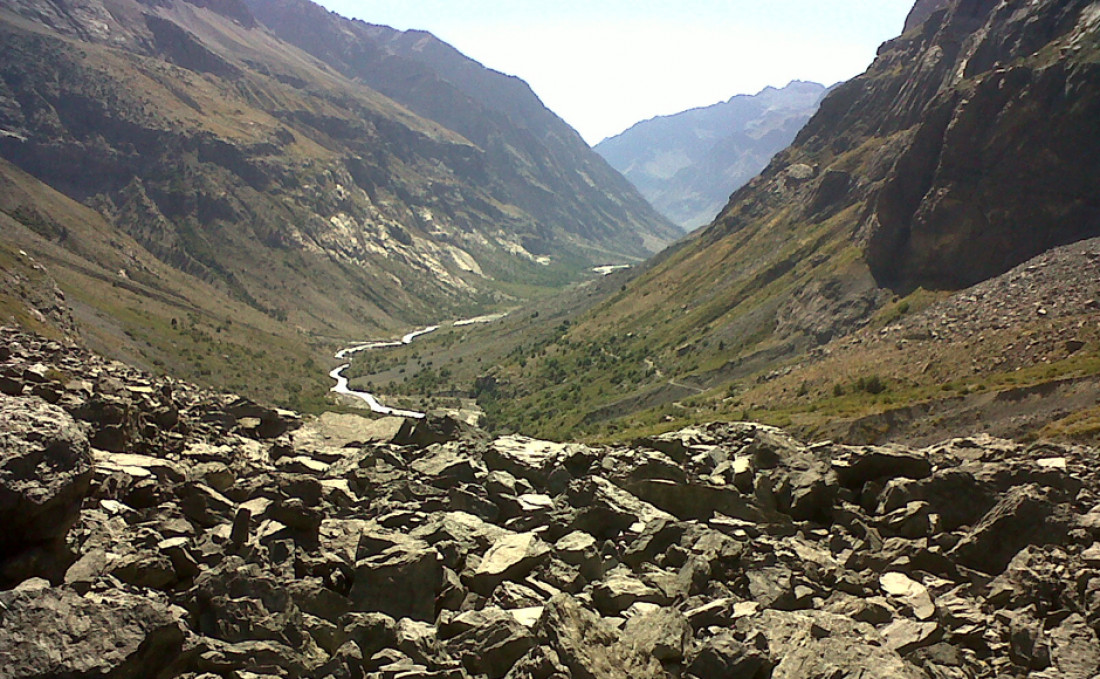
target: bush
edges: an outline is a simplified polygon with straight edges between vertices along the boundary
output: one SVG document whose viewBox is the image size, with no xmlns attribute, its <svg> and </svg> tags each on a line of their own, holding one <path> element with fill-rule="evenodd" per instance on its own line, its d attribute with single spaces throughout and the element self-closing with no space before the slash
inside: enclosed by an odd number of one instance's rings
<svg viewBox="0 0 1100 679">
<path fill-rule="evenodd" d="M 876 395 L 886 391 L 887 386 L 883 379 L 876 374 L 866 378 L 861 377 L 856 382 L 856 388 L 869 394 Z"/>
</svg>

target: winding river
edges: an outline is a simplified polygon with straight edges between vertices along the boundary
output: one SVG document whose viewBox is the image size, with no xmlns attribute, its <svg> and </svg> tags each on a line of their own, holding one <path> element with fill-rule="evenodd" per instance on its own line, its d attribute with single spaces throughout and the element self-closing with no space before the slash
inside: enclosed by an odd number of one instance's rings
<svg viewBox="0 0 1100 679">
<path fill-rule="evenodd" d="M 384 415 L 421 419 L 425 417 L 425 413 L 415 411 L 398 409 L 383 405 L 372 393 L 353 390 L 349 387 L 349 380 L 343 373 L 350 367 L 350 363 L 345 363 L 328 372 L 329 377 L 336 381 L 336 385 L 331 388 L 332 392 L 357 398 L 363 400 L 373 412 Z M 335 355 L 336 359 L 343 360 L 356 353 L 371 350 L 397 347 L 409 344 L 417 337 L 431 333 L 439 329 L 441 325 L 434 325 L 408 333 L 399 340 L 368 341 L 353 345 L 338 351 Z M 498 313 L 452 322 L 453 328 L 496 321 L 506 316 L 508 313 Z"/>
</svg>

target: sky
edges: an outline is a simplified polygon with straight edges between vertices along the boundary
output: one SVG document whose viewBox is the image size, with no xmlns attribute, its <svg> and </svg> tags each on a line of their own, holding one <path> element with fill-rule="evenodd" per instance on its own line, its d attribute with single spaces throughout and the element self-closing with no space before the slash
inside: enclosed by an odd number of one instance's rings
<svg viewBox="0 0 1100 679">
<path fill-rule="evenodd" d="M 726 100 L 737 94 L 753 94 L 768 86 L 781 87 L 793 80 L 815 81 L 828 85 L 859 75 L 872 62 L 879 44 L 898 35 L 914 0 L 320 0 L 321 4 L 343 15 L 397 28 L 427 30 L 488 67 L 526 80 L 545 104 L 579 132 L 591 145 L 622 132 L 636 122 Z"/>
</svg>

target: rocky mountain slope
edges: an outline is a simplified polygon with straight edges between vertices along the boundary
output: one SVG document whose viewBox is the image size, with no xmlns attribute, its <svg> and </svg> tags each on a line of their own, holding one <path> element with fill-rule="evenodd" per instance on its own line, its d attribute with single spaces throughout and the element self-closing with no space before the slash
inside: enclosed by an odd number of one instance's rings
<svg viewBox="0 0 1100 679">
<path fill-rule="evenodd" d="M 919 449 L 801 443 L 780 430 L 750 423 L 713 424 L 607 449 L 485 434 L 445 419 L 409 421 L 329 414 L 312 420 L 98 359 L 76 347 L 5 327 L 0 332 L 0 582 L 0 675 L 7 679 L 71 676 L 355 678 L 510 677 L 833 679 L 874 675 L 918 679 L 1009 677 L 1092 679 L 1100 669 L 1100 490 L 1093 449 L 970 437 Z"/>
<path fill-rule="evenodd" d="M 148 370 L 218 385 L 270 401 L 302 408 L 321 399 L 331 384 L 311 359 L 318 353 L 317 338 L 234 297 L 223 290 L 158 259 L 133 238 L 120 231 L 95 210 L 78 203 L 0 159 L 0 228 L 5 236 L 0 247 L 0 324 L 17 323 L 57 338 L 78 338 L 87 346 Z M 365 309 L 354 300 L 346 300 L 343 310 L 331 316 L 334 327 L 354 328 L 355 319 L 342 314 Z"/>
<path fill-rule="evenodd" d="M 493 91 L 465 93 L 438 74 L 416 91 L 423 100 L 438 94 L 462 120 L 484 119 L 484 132 L 417 114 L 414 100 L 398 102 L 362 81 L 372 64 L 356 63 L 357 72 L 342 72 L 279 38 L 240 1 L 18 0 L 0 6 L 0 156 L 46 185 L 93 210 L 118 233 L 107 242 L 130 240 L 181 274 L 199 280 L 231 299 L 284 324 L 288 331 L 347 337 L 503 302 L 531 286 L 558 286 L 593 264 L 643 258 L 678 234 L 520 83 L 489 72 L 441 44 L 435 46 L 476 78 L 506 81 L 515 91 L 512 111 L 490 117 Z M 50 209 L 30 204 L 15 220 L 34 231 L 34 213 Z M 63 233 L 38 234 L 65 248 Z"/>
<path fill-rule="evenodd" d="M 307 0 L 247 0 L 252 13 L 280 38 L 304 50 L 345 75 L 361 81 L 418 114 L 462 135 L 485 153 L 485 182 L 499 195 L 538 219 L 542 229 L 528 236 L 523 245 L 532 252 L 544 255 L 561 249 L 563 243 L 602 248 L 606 257 L 617 260 L 623 255 L 645 258 L 681 234 L 656 217 L 646 201 L 586 144 L 576 131 L 543 105 L 524 80 L 488 69 L 426 31 L 398 31 L 388 27 L 347 20 Z"/>
<path fill-rule="evenodd" d="M 624 132 L 597 144 L 594 149 L 636 186 L 655 208 L 688 230 L 709 224 L 726 204 L 730 195 L 763 170 L 774 155 L 788 146 L 816 110 L 827 89 L 816 83 L 795 81 L 780 89 L 769 87 L 754 95 L 737 95 L 725 102 L 640 122 Z"/>
<path fill-rule="evenodd" d="M 652 427 L 683 412 L 677 404 L 700 397 L 715 403 L 721 416 L 738 415 L 748 404 L 739 397 L 788 370 L 796 373 L 805 353 L 866 327 L 877 327 L 963 288 L 998 275 L 1054 247 L 1100 234 L 1097 204 L 1100 150 L 1093 122 L 1100 118 L 1100 15 L 1095 2 L 1037 2 L 1025 4 L 957 1 L 929 13 L 925 20 L 880 48 L 879 56 L 866 73 L 834 89 L 793 143 L 757 178 L 737 192 L 715 222 L 632 273 L 620 274 L 621 286 L 591 310 L 549 336 L 537 356 L 514 360 L 489 371 L 501 386 L 503 420 L 527 426 L 547 402 L 556 413 L 528 432 L 614 434 L 622 425 L 614 420 L 646 411 L 629 425 Z M 867 354 L 830 376 L 847 394 L 856 379 L 885 371 Z M 991 356 L 973 341 L 949 365 L 957 370 L 988 362 Z M 583 383 L 552 377 L 571 374 L 585 365 Z M 1098 346 L 1086 343 L 1080 358 L 1095 359 Z M 794 378 L 784 383 L 790 395 L 803 389 Z M 1078 368 L 1096 375 L 1095 360 Z M 816 391 L 799 406 L 813 407 Z"/>
</svg>

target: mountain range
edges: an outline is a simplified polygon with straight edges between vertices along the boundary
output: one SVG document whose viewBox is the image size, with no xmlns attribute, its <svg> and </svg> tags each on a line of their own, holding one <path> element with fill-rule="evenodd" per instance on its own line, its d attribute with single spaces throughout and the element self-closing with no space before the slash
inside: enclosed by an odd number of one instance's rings
<svg viewBox="0 0 1100 679">
<path fill-rule="evenodd" d="M 300 346 L 329 337 L 357 337 L 481 309 L 575 280 L 594 265 L 638 262 L 681 234 L 519 80 L 488 70 L 426 33 L 405 33 L 344 19 L 310 2 L 245 2 L 237 0 L 15 0 L 0 6 L 0 172 L 21 189 L 6 197 L 12 243 L 50 262 L 63 287 L 97 321 L 87 324 L 93 346 L 120 351 L 151 368 L 159 362 L 199 379 L 204 371 L 227 371 L 256 340 L 226 332 L 226 320 L 250 317 L 268 343 Z M 174 334 L 148 330 L 180 322 L 190 314 L 205 333 L 231 345 L 194 348 L 201 360 L 182 357 Z M 288 361 L 316 359 L 316 350 L 288 350 Z M 135 290 L 120 310 L 112 288 Z"/>
<path fill-rule="evenodd" d="M 776 153 L 787 147 L 816 110 L 828 90 L 821 84 L 795 81 L 782 88 L 767 87 L 755 95 L 737 95 L 724 102 L 640 122 L 622 133 L 598 143 L 594 149 L 635 185 L 655 208 L 686 229 L 691 230 L 711 222 L 728 200 L 730 194 L 758 174 Z"/>
<path fill-rule="evenodd" d="M 357 355 L 347 373 L 351 386 L 431 404 L 441 398 L 476 400 L 492 427 L 550 436 L 622 437 L 710 419 L 755 418 L 805 434 L 874 442 L 910 432 L 949 434 L 977 418 L 1003 434 L 1092 436 L 1100 430 L 1096 353 L 1093 237 L 1100 235 L 1098 142 L 1091 123 L 1100 118 L 1098 19 L 1092 2 L 1047 0 L 1022 6 L 972 0 L 916 2 L 902 35 L 884 44 L 866 73 L 831 90 L 788 148 L 730 197 L 714 222 L 640 263 L 679 232 L 515 79 L 480 67 L 429 35 L 348 21 L 306 2 L 84 0 L 67 4 L 20 0 L 0 9 L 6 57 L 0 65 L 0 180 L 6 278 L 0 286 L 0 309 L 44 331 L 83 333 L 92 347 L 153 370 L 189 377 L 313 411 L 327 409 L 331 353 L 360 339 L 397 337 L 419 326 L 447 325 L 385 359 Z M 598 262 L 633 266 L 549 297 Z M 483 328 L 443 321 L 510 309 L 507 319 Z"/>
</svg>

